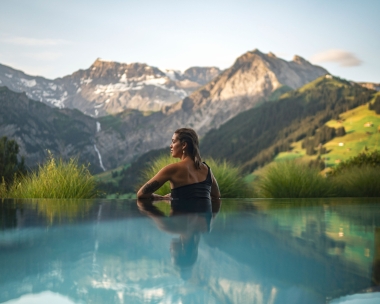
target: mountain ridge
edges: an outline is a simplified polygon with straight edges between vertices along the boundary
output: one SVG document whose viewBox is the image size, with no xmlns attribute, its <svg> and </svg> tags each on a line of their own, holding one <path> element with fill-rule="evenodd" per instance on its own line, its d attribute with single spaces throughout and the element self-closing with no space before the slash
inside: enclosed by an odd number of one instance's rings
<svg viewBox="0 0 380 304">
<path fill-rule="evenodd" d="M 38 76 L 32 76 L 8 66 L 0 64 L 0 85 L 4 85 L 16 92 L 21 92 L 25 91 L 29 98 L 41 101 L 48 105 L 60 108 L 76 108 L 91 116 L 102 116 L 123 111 L 127 109 L 136 109 L 144 111 L 158 111 L 164 106 L 179 101 L 201 86 L 211 78 L 219 74 L 220 70 L 215 67 L 191 67 L 183 73 L 170 71 L 163 71 L 155 67 L 142 63 L 121 63 L 110 61 L 105 61 L 98 58 L 88 69 L 81 69 L 70 74 L 53 80 Z M 200 83 L 196 82 L 199 73 Z"/>
</svg>

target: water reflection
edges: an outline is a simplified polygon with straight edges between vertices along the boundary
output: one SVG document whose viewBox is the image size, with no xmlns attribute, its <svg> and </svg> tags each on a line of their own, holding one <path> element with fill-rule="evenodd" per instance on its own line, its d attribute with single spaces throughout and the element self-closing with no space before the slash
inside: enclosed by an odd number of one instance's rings
<svg viewBox="0 0 380 304">
<path fill-rule="evenodd" d="M 177 237 L 171 239 L 170 250 L 173 264 L 178 267 L 180 274 L 183 279 L 188 279 L 191 275 L 191 270 L 198 257 L 198 247 L 201 234 L 210 232 L 213 219 L 215 218 L 220 209 L 221 204 L 220 200 L 216 201 L 204 200 L 187 202 L 185 201 L 166 201 L 162 202 L 170 205 L 170 210 L 167 215 L 155 205 L 156 202 L 144 200 L 138 200 L 137 204 L 141 212 L 151 218 L 155 223 L 159 229 L 168 233 L 177 235 Z"/>
<path fill-rule="evenodd" d="M 181 205 L 117 200 L 99 200 L 68 202 L 32 200 L 0 202 L 0 303 L 39 295 L 40 303 L 49 303 L 47 295 L 61 295 L 76 303 L 290 303 L 324 303 L 328 300 L 369 290 L 377 290 L 380 280 L 380 201 L 368 199 L 280 200 L 224 200 L 222 205 L 207 206 L 200 212 L 180 209 Z"/>
</svg>

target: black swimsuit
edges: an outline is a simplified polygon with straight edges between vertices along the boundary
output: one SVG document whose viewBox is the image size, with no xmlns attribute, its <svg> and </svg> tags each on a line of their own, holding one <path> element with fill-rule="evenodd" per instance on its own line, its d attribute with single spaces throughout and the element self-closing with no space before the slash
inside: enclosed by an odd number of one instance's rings
<svg viewBox="0 0 380 304">
<path fill-rule="evenodd" d="M 171 189 L 172 207 L 181 209 L 185 207 L 185 209 L 191 208 L 196 210 L 193 211 L 202 212 L 208 211 L 211 207 L 211 191 L 212 181 L 210 167 L 205 163 L 204 163 L 208 168 L 208 173 L 206 178 L 204 181 L 183 186 Z"/>
</svg>

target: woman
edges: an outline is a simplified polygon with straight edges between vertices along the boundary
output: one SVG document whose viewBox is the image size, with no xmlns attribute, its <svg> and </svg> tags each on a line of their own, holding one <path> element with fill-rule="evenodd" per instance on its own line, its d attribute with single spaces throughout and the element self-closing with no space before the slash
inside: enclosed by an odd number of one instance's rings
<svg viewBox="0 0 380 304">
<path fill-rule="evenodd" d="M 199 142 L 197 134 L 193 129 L 187 128 L 182 128 L 175 131 L 172 137 L 172 142 L 170 146 L 172 157 L 181 158 L 180 162 L 168 165 L 163 168 L 137 192 L 137 198 L 165 199 L 182 200 L 214 200 L 220 198 L 220 191 L 216 180 L 206 163 L 202 163 L 199 148 Z M 165 196 L 161 196 L 153 193 L 163 185 L 166 181 L 170 181 L 171 193 Z"/>
</svg>

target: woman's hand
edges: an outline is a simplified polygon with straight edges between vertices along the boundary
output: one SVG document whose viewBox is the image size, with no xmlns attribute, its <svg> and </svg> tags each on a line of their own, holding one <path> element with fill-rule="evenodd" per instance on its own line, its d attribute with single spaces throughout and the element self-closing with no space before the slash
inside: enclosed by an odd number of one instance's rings
<svg viewBox="0 0 380 304">
<path fill-rule="evenodd" d="M 173 199 L 171 198 L 171 194 L 170 193 L 166 195 L 164 195 L 164 196 L 153 193 L 152 195 L 152 199 L 155 200 L 169 200 Z"/>
</svg>

